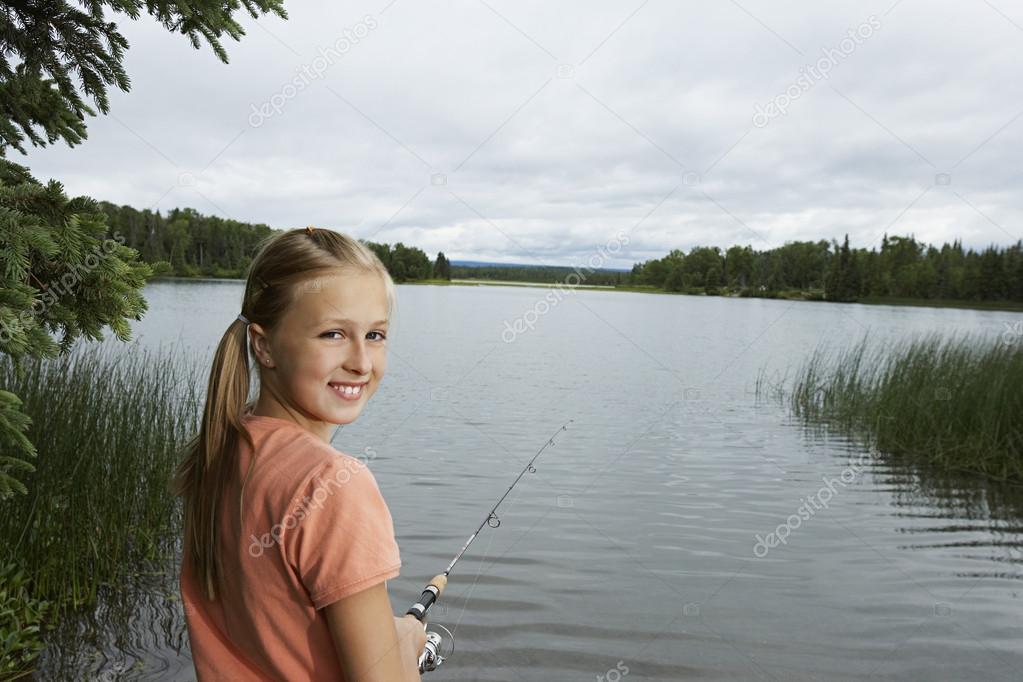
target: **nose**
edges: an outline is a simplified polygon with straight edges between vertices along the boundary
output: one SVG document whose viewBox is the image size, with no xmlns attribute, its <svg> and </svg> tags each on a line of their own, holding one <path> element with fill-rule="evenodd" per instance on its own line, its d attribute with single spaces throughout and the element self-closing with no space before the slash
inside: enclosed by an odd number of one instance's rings
<svg viewBox="0 0 1023 682">
<path fill-rule="evenodd" d="M 355 374 L 364 375 L 369 373 L 372 367 L 371 359 L 368 350 L 365 339 L 356 339 L 349 347 L 349 352 L 342 365 L 344 369 Z"/>
</svg>

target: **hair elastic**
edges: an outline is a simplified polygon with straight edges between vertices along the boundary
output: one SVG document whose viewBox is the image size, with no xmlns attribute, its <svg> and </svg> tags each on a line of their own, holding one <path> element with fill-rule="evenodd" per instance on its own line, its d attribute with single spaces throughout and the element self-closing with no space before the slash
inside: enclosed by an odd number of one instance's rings
<svg viewBox="0 0 1023 682">
<path fill-rule="evenodd" d="M 242 322 L 247 325 L 251 323 L 250 322 L 244 315 L 240 314 L 239 314 L 236 319 Z"/>
</svg>

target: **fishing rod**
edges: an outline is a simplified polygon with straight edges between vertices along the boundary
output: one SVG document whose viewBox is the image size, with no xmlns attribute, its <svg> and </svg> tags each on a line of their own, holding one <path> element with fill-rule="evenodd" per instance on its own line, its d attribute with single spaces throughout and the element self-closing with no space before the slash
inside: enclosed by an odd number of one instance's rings
<svg viewBox="0 0 1023 682">
<path fill-rule="evenodd" d="M 496 528 L 500 526 L 500 520 L 496 513 L 497 509 L 526 472 L 535 473 L 534 462 L 547 447 L 554 444 L 554 438 L 574 420 L 570 419 L 552 435 L 525 466 L 505 492 L 491 509 L 479 526 L 471 535 L 442 573 L 433 577 L 424 589 L 418 601 L 407 610 L 406 614 L 414 617 L 426 627 L 426 618 L 430 609 L 441 595 L 447 583 L 448 577 L 456 563 L 460 560 L 470 545 L 485 526 Z M 428 636 L 424 651 L 419 658 L 419 673 L 435 670 L 445 659 L 440 653 L 442 638 L 437 632 L 427 631 Z"/>
</svg>

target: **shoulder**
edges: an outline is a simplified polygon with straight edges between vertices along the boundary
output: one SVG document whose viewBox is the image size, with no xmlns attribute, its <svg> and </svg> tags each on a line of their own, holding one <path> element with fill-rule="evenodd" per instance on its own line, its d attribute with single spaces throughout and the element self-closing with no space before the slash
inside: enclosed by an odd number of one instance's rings
<svg viewBox="0 0 1023 682">
<path fill-rule="evenodd" d="M 352 456 L 341 451 L 300 427 L 283 426 L 263 434 L 263 443 L 257 442 L 257 466 L 264 481 L 275 481 L 281 491 L 288 491 L 289 507 L 314 505 L 318 509 L 330 498 L 329 504 L 338 508 L 356 505 L 383 504 L 377 483 L 364 458 Z"/>
<path fill-rule="evenodd" d="M 255 449 L 253 467 L 246 488 L 252 495 L 254 500 L 262 500 L 269 506 L 268 511 L 278 516 L 294 505 L 296 501 L 313 493 L 317 487 L 330 486 L 349 481 L 357 472 L 363 486 L 370 482 L 375 491 L 376 485 L 364 462 L 342 452 L 297 425 L 282 424 L 267 428 L 263 425 L 250 431 Z"/>
<path fill-rule="evenodd" d="M 272 470 L 277 477 L 285 480 L 306 479 L 315 472 L 328 466 L 342 454 L 332 446 L 296 424 L 287 424 L 282 420 L 275 420 L 271 425 L 259 424 L 258 428 L 248 428 L 254 442 L 257 469 Z"/>
</svg>

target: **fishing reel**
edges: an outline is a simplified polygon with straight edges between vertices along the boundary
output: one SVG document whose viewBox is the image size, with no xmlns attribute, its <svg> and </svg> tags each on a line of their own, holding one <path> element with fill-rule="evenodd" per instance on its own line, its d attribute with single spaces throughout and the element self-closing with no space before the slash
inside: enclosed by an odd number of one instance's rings
<svg viewBox="0 0 1023 682">
<path fill-rule="evenodd" d="M 419 671 L 421 674 L 435 670 L 454 652 L 454 639 L 453 634 L 446 627 L 439 625 L 435 625 L 447 633 L 450 645 L 446 653 L 441 653 L 442 644 L 444 640 L 438 632 L 427 630 L 427 642 L 422 653 L 418 659 Z"/>
<path fill-rule="evenodd" d="M 441 625 L 434 625 L 447 633 L 450 644 L 449 650 L 445 653 L 441 651 L 443 639 L 438 632 L 427 630 L 427 614 L 440 596 L 447 584 L 447 573 L 436 575 L 426 586 L 418 601 L 407 610 L 406 615 L 411 615 L 421 622 L 427 634 L 427 641 L 423 651 L 418 660 L 420 674 L 434 670 L 442 664 L 444 660 L 454 652 L 454 637 L 450 630 Z"/>
</svg>

